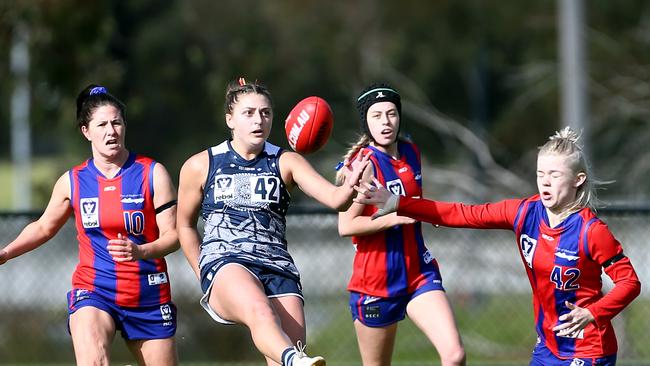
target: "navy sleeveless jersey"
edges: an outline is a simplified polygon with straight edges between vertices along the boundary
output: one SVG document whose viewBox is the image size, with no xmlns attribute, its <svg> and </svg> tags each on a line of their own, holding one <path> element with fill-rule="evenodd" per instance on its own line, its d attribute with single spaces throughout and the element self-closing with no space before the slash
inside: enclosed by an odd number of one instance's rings
<svg viewBox="0 0 650 366">
<path fill-rule="evenodd" d="M 266 142 L 262 152 L 252 160 L 246 160 L 233 149 L 228 140 L 209 149 L 209 170 L 205 186 L 201 209 L 201 214 L 205 224 L 199 264 L 202 271 L 206 265 L 221 258 L 232 257 L 241 262 L 246 262 L 284 273 L 299 279 L 299 273 L 287 249 L 285 216 L 290 202 L 290 195 L 281 177 L 279 166 L 279 158 L 283 150 L 279 147 Z"/>
</svg>

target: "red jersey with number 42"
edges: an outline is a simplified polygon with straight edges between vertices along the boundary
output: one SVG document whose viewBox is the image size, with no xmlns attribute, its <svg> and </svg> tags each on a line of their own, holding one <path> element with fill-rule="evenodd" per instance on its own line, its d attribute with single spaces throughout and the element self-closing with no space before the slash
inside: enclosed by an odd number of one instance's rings
<svg viewBox="0 0 650 366">
<path fill-rule="evenodd" d="M 606 225 L 588 207 L 572 214 L 556 227 L 550 228 L 546 210 L 537 194 L 536 195 L 526 199 L 515 199 L 479 205 L 469 205 L 404 198 L 400 200 L 398 214 L 449 227 L 461 227 L 481 229 L 509 229 L 515 232 L 519 249 L 532 289 L 535 324 L 539 339 L 559 358 L 583 358 L 609 356 L 617 352 L 617 345 L 613 327 L 610 320 L 640 293 L 640 283 L 630 260 L 622 255 L 623 250 Z M 559 336 L 551 329 L 562 323 L 557 319 L 570 311 L 565 301 L 589 310 L 596 320 L 581 331 L 567 336 Z M 614 288 L 604 297 L 602 291 L 601 271 L 602 267 L 615 284 Z"/>
<path fill-rule="evenodd" d="M 92 158 L 70 170 L 69 175 L 71 183 L 71 204 L 74 210 L 79 246 L 79 263 L 73 275 L 72 282 L 73 288 L 91 290 L 123 307 L 153 306 L 169 302 L 171 298 L 166 262 L 163 258 L 119 263 L 114 261 L 107 248 L 109 240 L 118 238 L 118 233 L 137 244 L 147 243 L 156 240 L 159 236 L 153 199 L 153 170 L 155 163 L 152 159 L 131 153 L 124 165 L 115 177 L 107 178 L 96 168 Z"/>
</svg>

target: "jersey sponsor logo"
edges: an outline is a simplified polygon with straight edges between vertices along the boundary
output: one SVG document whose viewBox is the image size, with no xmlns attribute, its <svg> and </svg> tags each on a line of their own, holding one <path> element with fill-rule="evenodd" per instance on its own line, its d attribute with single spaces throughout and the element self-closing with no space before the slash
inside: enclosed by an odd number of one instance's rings
<svg viewBox="0 0 650 366">
<path fill-rule="evenodd" d="M 364 317 L 367 319 L 377 319 L 381 317 L 381 307 L 378 305 L 365 305 L 364 308 L 365 309 L 364 313 Z"/>
<path fill-rule="evenodd" d="M 585 365 L 585 361 L 581 359 L 575 358 L 574 358 L 571 363 L 570 366 L 583 366 Z"/>
<path fill-rule="evenodd" d="M 579 259 L 579 256 L 575 255 L 568 254 L 563 252 L 559 250 L 555 252 L 555 256 L 561 258 L 571 261 L 575 261 Z"/>
<path fill-rule="evenodd" d="M 168 282 L 167 274 L 165 272 L 161 272 L 159 273 L 149 274 L 148 277 L 148 284 L 151 286 L 157 285 L 169 283 Z"/>
<path fill-rule="evenodd" d="M 532 262 L 534 254 L 537 244 L 537 240 L 523 233 L 520 237 L 520 249 L 525 261 L 530 268 L 532 268 Z"/>
<path fill-rule="evenodd" d="M 431 263 L 432 262 L 434 258 L 428 250 L 425 250 L 423 254 L 423 261 L 427 264 Z"/>
<path fill-rule="evenodd" d="M 215 203 L 221 201 L 230 200 L 234 198 L 234 189 L 233 178 L 228 175 L 216 175 L 214 182 L 214 199 Z"/>
<path fill-rule="evenodd" d="M 80 198 L 80 208 L 81 214 L 82 224 L 84 228 L 94 228 L 99 227 L 99 220 L 98 216 L 99 208 L 99 201 L 97 197 L 92 198 Z"/>
<path fill-rule="evenodd" d="M 386 184 L 386 188 L 392 193 L 396 195 L 398 195 L 405 196 L 406 194 L 403 184 L 400 179 L 394 179 L 396 180 L 387 181 Z"/>
<path fill-rule="evenodd" d="M 105 186 L 103 190 L 107 192 L 114 191 L 117 189 L 115 186 Z"/>
<path fill-rule="evenodd" d="M 399 169 L 398 172 L 399 173 L 403 173 L 407 171 L 408 171 L 408 167 L 403 167 Z"/>
<path fill-rule="evenodd" d="M 140 204 L 144 202 L 144 198 L 139 195 L 137 195 L 141 197 L 142 198 L 127 197 L 123 197 L 121 200 L 122 203 L 129 204 Z"/>
<path fill-rule="evenodd" d="M 554 238 L 553 237 L 546 234 L 542 234 L 542 237 L 546 240 L 550 241 L 554 241 Z"/>
<path fill-rule="evenodd" d="M 85 289 L 78 289 L 74 291 L 75 303 L 82 300 L 90 298 L 90 291 L 89 291 Z"/>
<path fill-rule="evenodd" d="M 380 297 L 372 296 L 366 296 L 363 301 L 363 305 L 365 305 L 370 304 L 377 301 L 381 299 Z"/>
</svg>

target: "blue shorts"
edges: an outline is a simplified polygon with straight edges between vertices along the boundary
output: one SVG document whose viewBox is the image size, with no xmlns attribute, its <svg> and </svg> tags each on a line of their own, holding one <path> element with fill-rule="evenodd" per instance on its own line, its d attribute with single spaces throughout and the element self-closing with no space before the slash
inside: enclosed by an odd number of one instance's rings
<svg viewBox="0 0 650 366">
<path fill-rule="evenodd" d="M 226 257 L 213 261 L 205 266 L 206 270 L 201 270 L 201 286 L 204 294 L 200 300 L 200 304 L 213 319 L 222 324 L 234 324 L 233 322 L 222 318 L 209 306 L 209 298 L 213 283 L 217 273 L 223 267 L 228 264 L 235 264 L 244 268 L 260 281 L 264 289 L 266 296 L 270 298 L 286 296 L 297 296 L 304 301 L 301 284 L 299 280 L 295 279 L 293 275 L 276 271 L 263 266 L 260 266 L 231 257 Z"/>
<path fill-rule="evenodd" d="M 90 306 L 107 312 L 113 319 L 115 323 L 116 329 L 121 331 L 122 338 L 128 340 L 166 339 L 174 336 L 177 328 L 177 317 L 175 305 L 171 302 L 165 304 L 143 307 L 127 307 L 119 306 L 94 292 L 83 289 L 74 289 L 67 293 L 68 307 L 68 312 L 69 316 L 82 307 Z"/>
<path fill-rule="evenodd" d="M 603 357 L 593 358 L 574 358 L 562 359 L 557 357 L 548 349 L 544 343 L 538 340 L 538 342 L 533 352 L 531 361 L 530 361 L 529 366 L 615 366 L 617 357 L 617 355 L 615 354 Z"/>
<path fill-rule="evenodd" d="M 429 282 L 417 289 L 414 293 L 406 295 L 393 297 L 380 297 L 372 296 L 352 291 L 350 295 L 349 303 L 353 321 L 358 320 L 363 324 L 370 327 L 384 327 L 404 319 L 406 315 L 406 308 L 409 302 L 417 296 L 426 292 L 438 290 L 445 291 L 440 282 Z"/>
</svg>

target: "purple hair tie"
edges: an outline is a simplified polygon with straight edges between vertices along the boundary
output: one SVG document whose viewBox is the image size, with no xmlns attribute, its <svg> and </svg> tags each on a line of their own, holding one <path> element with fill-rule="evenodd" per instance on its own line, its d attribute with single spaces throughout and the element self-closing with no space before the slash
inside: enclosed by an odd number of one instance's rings
<svg viewBox="0 0 650 366">
<path fill-rule="evenodd" d="M 97 86 L 99 87 L 94 87 L 90 90 L 89 95 L 102 94 L 107 94 L 108 92 L 106 88 L 102 86 Z"/>
</svg>

